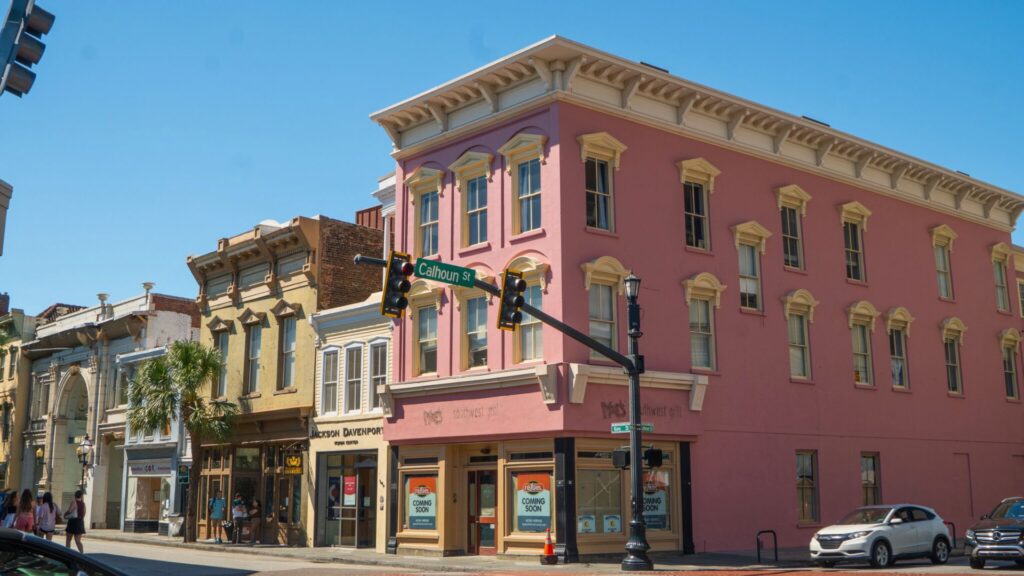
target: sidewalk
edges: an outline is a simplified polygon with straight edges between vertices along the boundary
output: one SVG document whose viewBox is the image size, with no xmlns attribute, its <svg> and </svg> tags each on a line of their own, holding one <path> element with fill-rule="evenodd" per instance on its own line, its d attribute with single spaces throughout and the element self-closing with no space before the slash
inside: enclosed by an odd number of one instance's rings
<svg viewBox="0 0 1024 576">
<path fill-rule="evenodd" d="M 239 545 L 204 542 L 186 544 L 179 538 L 171 538 L 154 534 L 135 534 L 112 530 L 93 529 L 88 532 L 87 539 L 247 554 L 257 553 L 261 555 L 299 559 L 303 561 L 383 566 L 432 572 L 443 571 L 470 573 L 513 572 L 535 571 L 540 572 L 593 573 L 611 573 L 620 574 L 619 557 L 613 556 L 570 565 L 542 566 L 536 558 L 514 560 L 475 556 L 430 557 L 381 554 L 371 551 L 348 548 L 293 548 L 271 545 Z M 764 570 L 809 567 L 810 563 L 805 549 L 779 549 L 779 563 L 772 562 L 772 550 L 762 551 L 762 563 L 758 564 L 754 555 L 709 553 L 690 555 L 659 553 L 651 554 L 657 569 L 677 571 L 694 570 Z"/>
</svg>

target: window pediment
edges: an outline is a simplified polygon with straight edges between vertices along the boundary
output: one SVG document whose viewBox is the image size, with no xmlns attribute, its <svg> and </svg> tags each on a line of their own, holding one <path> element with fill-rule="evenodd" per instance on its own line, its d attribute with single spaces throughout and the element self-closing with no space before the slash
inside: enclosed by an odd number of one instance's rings
<svg viewBox="0 0 1024 576">
<path fill-rule="evenodd" d="M 1010 249 L 1004 242 L 1000 242 L 991 246 L 991 257 L 993 262 L 1007 262 L 1010 253 Z"/>
<path fill-rule="evenodd" d="M 839 206 L 839 210 L 841 215 L 841 224 L 848 222 L 859 225 L 866 230 L 868 218 L 872 215 L 871 211 L 861 203 L 856 201 L 852 201 Z"/>
<path fill-rule="evenodd" d="M 293 315 L 298 317 L 301 313 L 301 304 L 297 303 L 293 304 L 281 299 L 270 311 L 270 312 L 277 317 L 283 317 Z"/>
<path fill-rule="evenodd" d="M 588 157 L 604 160 L 611 162 L 615 169 L 619 169 L 621 153 L 625 151 L 628 147 L 608 133 L 609 132 L 600 132 L 582 135 L 577 138 L 581 151 L 581 162 L 585 162 Z"/>
<path fill-rule="evenodd" d="M 680 175 L 680 180 L 683 184 L 688 181 L 702 184 L 706 187 L 708 194 L 713 193 L 715 178 L 722 172 L 702 157 L 692 159 L 684 160 L 677 163 Z"/>
<path fill-rule="evenodd" d="M 806 216 L 806 209 L 807 203 L 811 200 L 812 196 L 800 187 L 794 184 L 781 187 L 776 190 L 779 210 L 786 206 L 799 210 L 802 216 Z"/>
<path fill-rule="evenodd" d="M 850 328 L 857 324 L 869 326 L 870 330 L 874 333 L 875 327 L 875 321 L 879 314 L 878 310 L 869 302 L 864 299 L 850 306 L 847 310 L 848 314 L 848 323 Z"/>
<path fill-rule="evenodd" d="M 708 300 L 714 303 L 715 308 L 720 308 L 720 303 L 721 295 L 727 287 L 713 274 L 706 272 L 702 272 L 697 274 L 693 277 L 682 282 L 685 289 L 685 295 L 688 306 L 695 299 Z"/>
<path fill-rule="evenodd" d="M 1003 347 L 1010 347 L 1015 348 L 1020 344 L 1022 337 L 1020 331 L 1015 328 L 1007 328 L 1001 332 L 1000 337 L 1001 343 Z"/>
<path fill-rule="evenodd" d="M 915 320 L 906 308 L 901 306 L 901 307 L 892 308 L 888 313 L 886 319 L 886 325 L 888 333 L 894 330 L 903 330 L 909 337 L 911 324 Z"/>
<path fill-rule="evenodd" d="M 438 312 L 440 312 L 444 290 L 442 286 L 429 283 L 423 279 L 413 282 L 407 296 L 409 304 L 407 310 L 409 313 L 410 317 L 415 317 L 416 308 L 424 306 L 429 304 L 433 304 Z"/>
<path fill-rule="evenodd" d="M 794 314 L 806 314 L 809 322 L 813 323 L 814 310 L 819 303 L 807 289 L 799 289 L 790 292 L 782 298 L 784 306 L 784 315 L 787 319 Z"/>
<path fill-rule="evenodd" d="M 261 313 L 253 312 L 251 309 L 247 308 L 238 318 L 239 322 L 243 325 L 247 326 L 252 325 L 262 324 L 266 317 L 266 313 L 260 312 Z"/>
<path fill-rule="evenodd" d="M 962 342 L 963 336 L 967 329 L 966 325 L 957 317 L 948 317 L 940 325 L 944 339 L 953 339 Z"/>
<path fill-rule="evenodd" d="M 507 264 L 505 268 L 516 271 L 521 273 L 528 284 L 538 284 L 543 292 L 547 292 L 547 275 L 550 268 L 549 264 L 539 261 L 527 256 L 521 256 L 514 259 Z"/>
<path fill-rule="evenodd" d="M 945 224 L 941 224 L 931 229 L 933 245 L 938 246 L 946 246 L 951 252 L 952 250 L 954 241 L 959 235 L 949 226 Z"/>
<path fill-rule="evenodd" d="M 466 182 L 472 179 L 482 176 L 486 176 L 489 182 L 491 179 L 491 166 L 494 156 L 488 153 L 475 151 L 467 151 L 448 167 L 455 176 L 460 189 L 464 188 Z"/>
<path fill-rule="evenodd" d="M 543 165 L 546 161 L 544 153 L 544 149 L 547 139 L 545 135 L 521 133 L 514 136 L 497 150 L 505 159 L 506 166 L 505 167 L 506 171 L 511 172 L 514 166 L 524 161 L 530 160 L 537 157 Z"/>
<path fill-rule="evenodd" d="M 630 274 L 630 271 L 623 266 L 616 258 L 609 256 L 602 256 L 590 262 L 580 265 L 585 275 L 584 281 L 586 290 L 589 290 L 593 282 L 614 285 L 619 295 L 624 292 L 623 279 Z"/>
<path fill-rule="evenodd" d="M 208 329 L 213 333 L 225 331 L 230 331 L 233 325 L 233 321 L 221 319 L 220 317 L 214 316 L 212 320 L 207 325 Z"/>
<path fill-rule="evenodd" d="M 758 247 L 760 253 L 763 255 L 766 249 L 766 240 L 773 235 L 769 230 L 757 222 L 752 220 L 737 225 L 732 228 L 734 235 L 737 250 L 741 244 L 746 244 Z"/>
<path fill-rule="evenodd" d="M 420 166 L 411 172 L 404 181 L 404 183 L 412 193 L 414 201 L 416 196 L 426 192 L 437 191 L 439 195 L 443 195 L 443 173 L 441 170 Z"/>
</svg>

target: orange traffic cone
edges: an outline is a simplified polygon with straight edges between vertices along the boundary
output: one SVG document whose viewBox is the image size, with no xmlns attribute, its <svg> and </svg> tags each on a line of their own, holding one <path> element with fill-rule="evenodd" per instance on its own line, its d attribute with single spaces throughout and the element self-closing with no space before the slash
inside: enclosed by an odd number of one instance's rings
<svg viewBox="0 0 1024 576">
<path fill-rule="evenodd" d="M 547 529 L 545 542 L 541 559 L 541 564 L 548 565 L 557 564 L 557 558 L 555 555 L 552 541 L 550 528 Z"/>
</svg>

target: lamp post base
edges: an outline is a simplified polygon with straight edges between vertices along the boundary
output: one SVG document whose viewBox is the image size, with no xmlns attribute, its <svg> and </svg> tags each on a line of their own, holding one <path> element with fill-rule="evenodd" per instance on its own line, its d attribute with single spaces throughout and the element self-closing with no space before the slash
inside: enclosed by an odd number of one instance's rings
<svg viewBox="0 0 1024 576">
<path fill-rule="evenodd" d="M 652 561 L 648 558 L 647 553 L 649 549 L 645 535 L 645 527 L 634 519 L 630 524 L 630 535 L 627 543 L 625 547 L 627 554 L 621 564 L 622 571 L 650 571 L 654 569 Z"/>
</svg>

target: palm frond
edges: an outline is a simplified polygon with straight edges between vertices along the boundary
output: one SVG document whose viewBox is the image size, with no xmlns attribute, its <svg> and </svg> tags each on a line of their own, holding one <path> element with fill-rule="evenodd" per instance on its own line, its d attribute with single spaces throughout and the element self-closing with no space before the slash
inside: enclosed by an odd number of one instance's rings
<svg viewBox="0 0 1024 576">
<path fill-rule="evenodd" d="M 143 361 L 137 370 L 135 376 L 129 384 L 129 410 L 127 416 L 128 425 L 133 431 L 149 433 L 159 429 L 176 417 L 178 410 L 178 390 L 166 359 L 161 357 Z"/>
</svg>

